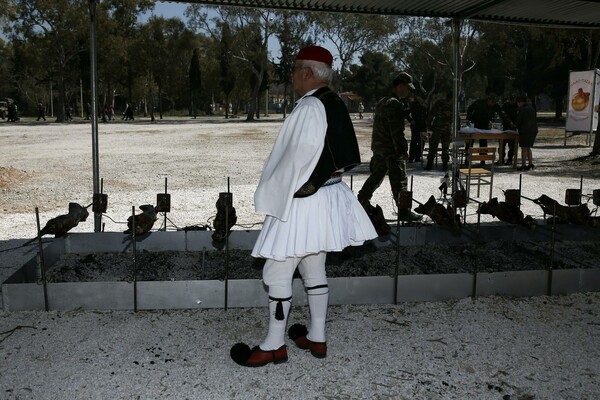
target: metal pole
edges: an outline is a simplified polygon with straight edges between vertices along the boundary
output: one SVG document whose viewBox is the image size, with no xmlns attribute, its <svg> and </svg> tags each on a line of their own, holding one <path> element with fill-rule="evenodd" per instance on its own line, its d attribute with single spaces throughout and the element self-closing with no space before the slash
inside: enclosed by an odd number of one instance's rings
<svg viewBox="0 0 600 400">
<path fill-rule="evenodd" d="M 519 174 L 519 195 L 522 196 L 522 174 Z M 519 200 L 519 211 L 521 207 L 521 202 Z"/>
<path fill-rule="evenodd" d="M 454 61 L 453 70 L 454 74 L 453 81 L 453 106 L 452 131 L 452 142 L 456 144 L 457 131 L 460 120 L 458 104 L 458 98 L 460 89 L 461 73 L 461 66 L 459 49 L 460 41 L 460 28 L 462 20 L 459 18 L 453 18 L 452 23 L 452 29 L 453 51 Z M 452 176 L 455 178 L 458 167 L 457 163 L 458 155 L 456 146 L 454 144 L 452 154 Z M 454 194 L 457 190 L 457 184 L 456 179 L 452 179 L 452 193 Z"/>
<path fill-rule="evenodd" d="M 39 211 L 37 207 L 35 209 L 38 235 L 38 243 L 39 249 L 40 263 L 41 277 L 43 285 L 44 301 L 45 311 L 49 311 L 47 285 L 46 270 L 45 266 L 43 250 L 42 239 L 40 224 Z"/>
<path fill-rule="evenodd" d="M 550 262 L 548 270 L 547 293 L 547 295 L 551 295 L 552 293 L 553 264 L 554 257 L 555 241 L 556 219 L 556 207 L 557 203 L 555 201 L 553 209 L 553 221 L 551 231 L 550 254 Z"/>
<path fill-rule="evenodd" d="M 225 252 L 225 290 L 224 297 L 225 295 L 224 304 L 224 308 L 226 312 L 228 308 L 228 297 L 229 263 L 229 206 L 227 201 L 225 207 Z M 230 177 L 227 177 L 227 193 L 230 193 Z"/>
<path fill-rule="evenodd" d="M 164 212 L 164 230 L 166 233 L 167 229 L 167 214 L 168 213 Z M 167 190 L 167 177 L 165 177 L 165 200 L 166 198 L 168 193 Z"/>
<path fill-rule="evenodd" d="M 132 206 L 132 250 L 133 272 L 133 284 L 134 308 L 134 312 L 138 312 L 137 303 L 137 257 L 136 238 L 136 234 L 135 211 L 135 206 Z"/>
<path fill-rule="evenodd" d="M 80 79 L 80 104 L 81 118 L 84 118 L 84 111 L 83 94 L 83 86 L 82 79 Z"/>
<path fill-rule="evenodd" d="M 394 304 L 398 304 L 398 278 L 399 274 L 400 256 L 400 211 L 398 207 L 397 218 L 397 227 L 396 242 L 397 240 L 396 258 L 394 278 Z"/>
<path fill-rule="evenodd" d="M 50 113 L 51 117 L 54 117 L 53 110 L 53 95 L 52 80 L 50 83 Z"/>
<path fill-rule="evenodd" d="M 266 90 L 265 107 L 265 117 L 268 117 L 269 115 L 268 111 L 269 101 L 268 102 L 269 92 L 267 88 Z"/>
<path fill-rule="evenodd" d="M 93 193 L 99 193 L 100 180 L 99 167 L 98 133 L 97 92 L 97 72 L 96 37 L 96 5 L 99 0 L 89 0 L 90 28 L 90 57 L 91 101 L 90 105 L 92 129 L 92 158 L 93 180 Z M 94 214 L 94 232 L 100 232 L 101 228 L 101 214 Z"/>
</svg>

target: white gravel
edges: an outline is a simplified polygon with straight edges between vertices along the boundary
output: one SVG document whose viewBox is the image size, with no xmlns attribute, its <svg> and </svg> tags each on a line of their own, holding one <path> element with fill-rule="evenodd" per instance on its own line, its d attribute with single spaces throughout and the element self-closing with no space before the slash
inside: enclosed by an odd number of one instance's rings
<svg viewBox="0 0 600 400">
<path fill-rule="evenodd" d="M 322 361 L 289 345 L 289 363 L 257 369 L 243 369 L 229 360 L 229 348 L 239 340 L 256 345 L 266 333 L 266 308 L 215 310 L 176 310 L 141 312 L 12 312 L 0 311 L 0 398 L 5 399 L 308 399 L 595 399 L 600 385 L 600 293 L 514 299 L 494 297 L 417 304 L 345 306 L 331 306 L 327 328 L 329 355 Z M 263 219 L 254 213 L 252 194 L 282 120 L 272 117 L 252 124 L 236 120 L 168 120 L 153 124 L 145 122 L 100 124 L 100 174 L 109 197 L 108 218 L 103 219 L 106 231 L 122 231 L 133 206 L 155 202 L 167 182 L 172 197 L 171 228 L 206 224 L 216 214 L 215 203 L 219 192 L 226 191 L 228 176 L 240 225 L 249 226 Z M 35 254 L 31 248 L 15 248 L 36 235 L 35 207 L 39 207 L 41 223 L 66 212 L 68 202 L 91 203 L 92 186 L 91 129 L 87 123 L 56 124 L 25 121 L 17 125 L 0 124 L 0 282 Z M 579 187 L 582 174 L 584 193 L 600 188 L 600 167 L 571 161 L 589 153 L 582 136 L 571 138 L 563 148 L 561 132 L 539 140 L 533 150 L 537 169 L 523 175 L 523 195 L 534 198 L 544 193 L 564 203 L 564 189 Z M 408 170 L 414 180 L 414 199 L 422 201 L 437 193 L 441 171 L 423 172 L 417 163 Z M 494 195 L 503 200 L 501 190 L 519 187 L 519 173 L 503 166 L 496 171 Z M 369 162 L 370 120 L 355 121 L 364 162 Z M 373 198 L 390 220 L 394 218 L 387 180 Z M 306 307 L 294 307 L 289 323 L 306 322 Z M 539 207 L 525 200 L 522 211 L 541 219 Z M 74 229 L 79 232 L 93 231 L 92 217 Z M 352 181 L 356 192 L 367 175 L 359 172 Z M 467 212 L 469 221 L 475 222 L 474 207 Z"/>
</svg>

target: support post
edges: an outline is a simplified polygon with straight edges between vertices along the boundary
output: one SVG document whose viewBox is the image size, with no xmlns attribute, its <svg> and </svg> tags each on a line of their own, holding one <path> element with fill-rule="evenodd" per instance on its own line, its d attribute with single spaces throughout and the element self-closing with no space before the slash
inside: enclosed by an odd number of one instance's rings
<svg viewBox="0 0 600 400">
<path fill-rule="evenodd" d="M 132 241 L 132 251 L 133 273 L 133 290 L 134 312 L 138 312 L 137 301 L 137 259 L 136 236 L 136 229 L 135 210 L 135 206 L 132 206 L 132 231 L 131 235 Z"/>
<path fill-rule="evenodd" d="M 460 29 L 462 20 L 459 18 L 453 18 L 452 23 L 452 37 L 454 62 L 453 67 L 453 101 L 452 134 L 452 143 L 455 143 L 458 131 L 458 127 L 460 120 L 458 102 L 460 88 L 461 74 L 461 67 L 459 47 L 460 43 Z M 457 163 L 458 155 L 456 146 L 453 146 L 452 155 L 452 176 L 455 177 L 458 167 Z M 455 193 L 457 189 L 457 184 L 456 179 L 452 179 L 452 193 Z"/>
<path fill-rule="evenodd" d="M 47 281 L 45 264 L 44 257 L 42 240 L 40 220 L 39 215 L 39 211 L 38 207 L 35 208 L 38 237 L 38 241 L 40 262 L 41 278 L 43 286 L 44 301 L 45 311 L 49 311 L 49 307 L 47 287 Z"/>
<path fill-rule="evenodd" d="M 88 0 L 90 20 L 90 57 L 91 103 L 90 101 L 92 144 L 92 159 L 93 181 L 93 193 L 100 193 L 99 164 L 98 135 L 98 118 L 97 95 L 97 71 L 96 26 L 96 6 L 99 0 Z M 94 213 L 94 232 L 101 232 L 101 214 Z"/>
</svg>

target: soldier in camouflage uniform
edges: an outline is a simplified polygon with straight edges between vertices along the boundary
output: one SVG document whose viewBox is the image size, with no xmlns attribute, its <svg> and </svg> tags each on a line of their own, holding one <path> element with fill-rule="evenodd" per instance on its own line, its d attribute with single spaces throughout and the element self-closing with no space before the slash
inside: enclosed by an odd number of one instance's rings
<svg viewBox="0 0 600 400">
<path fill-rule="evenodd" d="M 415 88 L 412 82 L 412 78 L 407 72 L 402 72 L 393 80 L 392 87 L 393 96 L 386 96 L 379 101 L 376 107 L 373 128 L 371 149 L 373 153 L 370 163 L 370 174 L 358 194 L 358 199 L 366 209 L 370 206 L 369 202 L 374 192 L 381 184 L 388 173 L 393 196 L 396 202 L 398 201 L 399 193 L 407 189 L 406 163 L 408 158 L 408 144 L 404 134 L 406 112 L 401 100 L 407 97 Z M 402 210 L 400 219 L 409 221 L 420 218 L 408 210 Z"/>
<path fill-rule="evenodd" d="M 442 156 L 442 170 L 446 172 L 448 168 L 449 154 L 449 147 L 452 140 L 452 114 L 453 106 L 451 101 L 452 97 L 452 93 L 447 93 L 445 97 L 435 102 L 429 115 L 427 123 L 428 127 L 432 132 L 429 145 L 429 150 L 425 170 L 431 170 L 438 147 L 441 141 Z"/>
</svg>

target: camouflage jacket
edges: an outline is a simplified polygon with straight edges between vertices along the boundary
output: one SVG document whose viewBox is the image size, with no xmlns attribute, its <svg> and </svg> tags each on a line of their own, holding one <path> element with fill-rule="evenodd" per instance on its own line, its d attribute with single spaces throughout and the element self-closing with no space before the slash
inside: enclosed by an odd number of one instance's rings
<svg viewBox="0 0 600 400">
<path fill-rule="evenodd" d="M 432 132 L 439 132 L 443 133 L 446 132 L 450 133 L 452 125 L 452 114 L 453 106 L 451 102 L 445 99 L 440 99 L 434 103 L 428 118 L 428 126 Z"/>
<path fill-rule="evenodd" d="M 416 132 L 423 132 L 427 129 L 426 125 L 427 115 L 427 108 L 418 101 L 414 101 L 410 102 L 408 112 L 406 116 L 407 119 L 410 124 L 412 130 Z"/>
<path fill-rule="evenodd" d="M 405 108 L 398 98 L 391 96 L 382 98 L 377 104 L 375 111 L 375 116 L 373 128 L 371 148 L 374 154 L 385 156 L 398 156 L 396 157 L 406 156 L 408 149 L 408 145 L 404 135 L 405 121 Z"/>
</svg>

